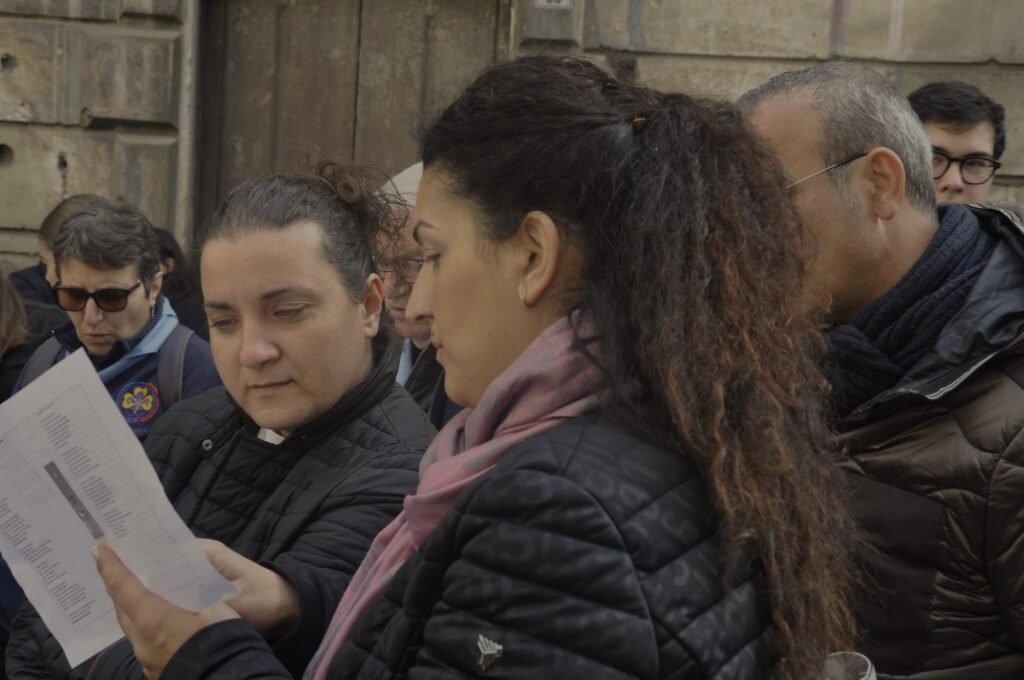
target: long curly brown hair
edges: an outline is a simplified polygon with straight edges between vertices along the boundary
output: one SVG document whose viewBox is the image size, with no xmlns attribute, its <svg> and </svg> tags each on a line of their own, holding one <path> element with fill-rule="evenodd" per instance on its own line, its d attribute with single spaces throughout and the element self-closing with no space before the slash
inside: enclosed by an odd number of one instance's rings
<svg viewBox="0 0 1024 680">
<path fill-rule="evenodd" d="M 801 303 L 803 236 L 799 222 L 786 197 L 783 177 L 775 159 L 758 143 L 739 112 L 730 104 L 659 92 L 619 81 L 591 62 L 568 57 L 532 56 L 489 68 L 423 133 L 424 166 L 438 165 L 448 178 L 453 192 L 474 204 L 487 237 L 498 241 L 513 235 L 527 211 L 546 211 L 584 255 L 585 266 L 578 305 L 588 310 L 602 337 L 602 367 L 614 398 L 605 406 L 609 417 L 691 457 L 700 467 L 716 506 L 725 581 L 754 555 L 763 567 L 778 655 L 777 672 L 783 679 L 821 677 L 826 653 L 847 647 L 854 637 L 847 576 L 854 531 L 845 506 L 822 409 L 826 387 L 815 366 L 825 344 Z"/>
</svg>

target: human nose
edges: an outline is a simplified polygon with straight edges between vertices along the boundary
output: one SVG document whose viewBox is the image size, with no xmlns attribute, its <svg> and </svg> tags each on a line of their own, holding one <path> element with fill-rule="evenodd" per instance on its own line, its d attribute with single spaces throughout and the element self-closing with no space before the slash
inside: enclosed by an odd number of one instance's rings
<svg viewBox="0 0 1024 680">
<path fill-rule="evenodd" d="M 434 317 L 434 287 L 433 274 L 429 266 L 422 267 L 415 279 L 406 306 L 406 318 L 411 321 L 429 323 Z"/>
<path fill-rule="evenodd" d="M 86 324 L 94 325 L 103 320 L 103 313 L 96 303 L 95 299 L 91 297 L 87 299 L 86 304 L 83 310 L 83 319 Z"/>
<path fill-rule="evenodd" d="M 936 182 L 936 188 L 939 193 L 944 193 L 949 194 L 962 192 L 964 188 L 964 184 L 961 171 L 961 165 L 959 161 L 951 161 L 946 171 Z"/>
<path fill-rule="evenodd" d="M 241 346 L 239 350 L 239 361 L 245 368 L 257 369 L 266 363 L 275 359 L 279 356 L 280 352 L 275 344 L 258 324 L 243 324 L 241 331 Z"/>
</svg>

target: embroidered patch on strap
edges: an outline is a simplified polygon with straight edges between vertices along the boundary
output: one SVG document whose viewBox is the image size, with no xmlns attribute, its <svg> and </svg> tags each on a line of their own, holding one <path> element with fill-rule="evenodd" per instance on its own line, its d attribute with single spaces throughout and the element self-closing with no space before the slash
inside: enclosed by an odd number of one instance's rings
<svg viewBox="0 0 1024 680">
<path fill-rule="evenodd" d="M 127 422 L 132 425 L 138 424 L 148 421 L 156 415 L 160 405 L 159 392 L 154 383 L 136 382 L 130 382 L 123 386 L 115 398 L 115 402 Z"/>
<path fill-rule="evenodd" d="M 502 656 L 503 652 L 503 646 L 481 634 L 477 637 L 477 647 L 479 654 L 477 665 L 479 672 L 483 673 L 490 669 Z"/>
</svg>

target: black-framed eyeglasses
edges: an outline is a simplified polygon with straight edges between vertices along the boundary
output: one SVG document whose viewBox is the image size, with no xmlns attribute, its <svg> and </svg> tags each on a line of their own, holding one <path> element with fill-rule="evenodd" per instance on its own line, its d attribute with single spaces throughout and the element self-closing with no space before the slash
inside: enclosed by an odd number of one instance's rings
<svg viewBox="0 0 1024 680">
<path fill-rule="evenodd" d="M 932 169 L 933 179 L 937 180 L 944 176 L 954 162 L 959 163 L 961 177 L 966 184 L 976 185 L 983 184 L 993 177 L 997 169 L 1001 167 L 1001 163 L 984 154 L 970 154 L 966 156 L 958 157 L 950 155 L 941 149 L 933 148 L 932 153 Z"/>
<path fill-rule="evenodd" d="M 382 274 L 389 273 L 394 274 L 404 282 L 411 283 L 415 280 L 425 261 L 422 257 L 404 257 L 400 258 L 380 258 L 376 263 L 378 271 Z"/>
<path fill-rule="evenodd" d="M 126 308 L 129 295 L 143 284 L 139 281 L 128 289 L 114 288 L 105 288 L 90 292 L 82 288 L 59 286 L 54 288 L 58 304 L 61 308 L 67 311 L 80 311 L 84 309 L 89 298 L 93 299 L 100 310 L 107 312 L 119 312 Z"/>
<path fill-rule="evenodd" d="M 866 156 L 868 152 L 860 152 L 830 165 L 820 170 L 806 176 L 789 184 L 785 187 L 787 190 L 808 180 L 816 176 L 830 171 Z"/>
</svg>

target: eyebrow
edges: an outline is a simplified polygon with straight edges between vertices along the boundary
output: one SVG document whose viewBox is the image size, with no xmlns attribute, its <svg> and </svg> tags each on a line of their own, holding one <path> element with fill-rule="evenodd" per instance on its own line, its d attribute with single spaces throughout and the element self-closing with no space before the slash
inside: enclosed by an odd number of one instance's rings
<svg viewBox="0 0 1024 680">
<path fill-rule="evenodd" d="M 419 230 L 420 230 L 420 227 L 424 227 L 436 230 L 438 228 L 422 219 L 419 219 L 413 229 L 413 238 L 416 242 L 418 244 L 422 246 L 422 243 Z"/>
<path fill-rule="evenodd" d="M 260 301 L 266 301 L 274 299 L 290 293 L 313 293 L 312 289 L 298 286 L 286 286 L 277 288 L 261 293 L 259 297 Z M 234 309 L 232 305 L 226 302 L 214 301 L 209 301 L 205 303 L 205 307 L 214 310 L 229 310 Z"/>
<path fill-rule="evenodd" d="M 980 150 L 974 150 L 962 155 L 961 158 L 983 158 L 989 160 L 995 160 L 994 156 L 988 152 Z M 944 147 L 937 145 L 932 145 L 933 151 L 938 151 L 950 156 L 955 155 Z"/>
</svg>

